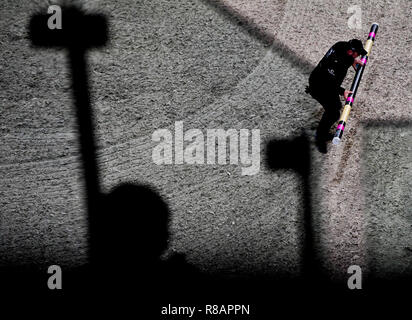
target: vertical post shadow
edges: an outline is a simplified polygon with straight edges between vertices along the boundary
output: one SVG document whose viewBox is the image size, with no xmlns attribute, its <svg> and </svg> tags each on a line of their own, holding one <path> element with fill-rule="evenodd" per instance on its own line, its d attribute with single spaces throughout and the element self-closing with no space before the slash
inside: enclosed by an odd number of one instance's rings
<svg viewBox="0 0 412 320">
<path fill-rule="evenodd" d="M 319 277 L 320 269 L 317 260 L 314 244 L 312 209 L 311 201 L 310 180 L 311 159 L 310 154 L 309 139 L 303 134 L 295 138 L 280 140 L 271 140 L 266 147 L 266 158 L 267 164 L 270 169 L 275 171 L 280 170 L 292 170 L 298 173 L 302 182 L 303 190 L 303 214 L 302 218 L 303 222 L 300 232 L 304 237 L 301 241 L 301 255 L 302 275 L 305 281 Z"/>
<path fill-rule="evenodd" d="M 364 281 L 364 287 L 370 295 L 376 298 L 380 298 L 390 291 L 393 299 L 404 298 L 403 293 L 408 292 L 412 286 L 412 275 L 410 266 L 412 262 L 412 242 L 411 245 L 403 248 L 404 256 L 409 257 L 409 267 L 407 264 L 402 272 L 390 272 L 379 274 L 376 262 L 372 260 L 373 257 L 369 251 L 368 256 L 369 271 Z M 366 132 L 373 129 L 377 134 L 382 133 L 389 128 L 402 131 L 410 132 L 412 128 L 412 120 L 405 118 L 400 118 L 396 120 L 368 120 L 360 122 Z M 376 245 L 373 241 L 372 235 L 375 233 L 382 237 L 387 241 L 389 240 L 384 237 L 386 232 L 391 232 L 390 226 L 387 230 L 377 229 L 373 229 L 367 232 L 367 250 L 373 251 L 372 245 Z M 380 164 L 384 167 L 388 167 L 393 166 L 391 170 L 397 170 L 391 160 L 396 154 L 389 153 L 387 159 L 383 158 L 379 158 Z M 392 148 L 398 152 L 405 149 L 400 148 L 396 143 L 396 139 L 391 140 L 387 148 Z M 363 187 L 367 190 L 367 195 L 373 195 L 373 191 L 376 186 L 367 184 Z M 367 153 L 368 140 L 374 139 L 365 135 L 363 145 L 363 152 Z M 370 219 L 371 210 L 368 198 L 366 198 L 366 206 L 367 218 Z M 409 224 L 403 226 L 412 230 L 412 211 L 410 211 L 409 218 Z M 373 172 L 375 177 L 381 180 L 383 177 L 377 175 L 380 170 L 375 168 Z M 386 215 L 391 215 L 394 219 L 393 213 L 386 212 L 385 207 L 380 209 Z M 412 154 L 409 149 L 408 159 L 412 159 Z M 370 228 L 373 226 L 373 222 L 369 222 Z M 378 144 L 375 148 L 382 148 Z M 382 259 L 378 253 L 376 257 Z M 380 143 L 386 143 L 383 139 Z M 410 208 L 406 204 L 405 208 Z M 402 172 L 401 169 L 396 173 Z"/>
<path fill-rule="evenodd" d="M 93 236 L 95 232 L 96 218 L 101 200 L 94 134 L 94 127 L 92 119 L 92 110 L 90 101 L 88 81 L 88 73 L 86 59 L 86 53 L 88 49 L 104 46 L 108 39 L 108 27 L 105 17 L 101 15 L 86 15 L 79 9 L 75 7 L 66 7 L 62 9 L 62 29 L 49 29 L 47 22 L 50 15 L 42 14 L 36 15 L 31 18 L 29 26 L 29 34 L 33 45 L 39 47 L 49 47 L 67 49 L 69 58 L 69 67 L 71 71 L 74 103 L 76 108 L 77 121 L 79 132 L 79 139 L 82 163 L 83 163 L 85 183 L 87 198 L 87 207 L 89 224 L 90 242 L 90 250 L 89 255 L 93 261 L 94 249 L 95 245 Z"/>
</svg>

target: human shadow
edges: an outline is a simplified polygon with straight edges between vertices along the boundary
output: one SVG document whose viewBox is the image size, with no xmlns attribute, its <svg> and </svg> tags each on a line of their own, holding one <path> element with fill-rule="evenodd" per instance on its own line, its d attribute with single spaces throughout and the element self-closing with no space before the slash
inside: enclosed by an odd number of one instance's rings
<svg viewBox="0 0 412 320">
<path fill-rule="evenodd" d="M 119 305 L 123 308 L 121 312 L 126 314 L 135 308 L 140 309 L 139 314 L 152 319 L 157 318 L 159 307 L 164 304 L 169 303 L 172 297 L 187 297 L 187 293 L 198 286 L 202 276 L 198 269 L 188 263 L 184 255 L 176 253 L 171 255 L 167 258 L 162 258 L 162 254 L 167 250 L 170 237 L 170 212 L 168 206 L 159 193 L 149 186 L 129 183 L 123 183 L 104 196 L 95 230 L 95 246 L 94 250 L 95 258 L 92 268 L 92 287 L 88 291 L 98 298 L 100 303 L 105 301 L 116 307 L 111 310 L 118 312 Z"/>
</svg>

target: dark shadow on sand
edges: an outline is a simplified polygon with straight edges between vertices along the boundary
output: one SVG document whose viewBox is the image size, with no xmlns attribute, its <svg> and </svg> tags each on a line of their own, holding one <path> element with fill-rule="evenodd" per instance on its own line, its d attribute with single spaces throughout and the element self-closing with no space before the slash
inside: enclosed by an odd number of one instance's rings
<svg viewBox="0 0 412 320">
<path fill-rule="evenodd" d="M 267 144 L 267 165 L 273 170 L 293 170 L 300 175 L 303 187 L 303 223 L 301 232 L 304 236 L 301 242 L 302 276 L 297 279 L 276 280 L 254 276 L 242 279 L 227 279 L 214 275 L 203 273 L 187 263 L 183 255 L 175 255 L 165 260 L 160 258 L 168 243 L 170 212 L 164 199 L 150 186 L 126 183 L 116 187 L 108 194 L 102 194 L 99 182 L 99 174 L 94 136 L 94 127 L 89 93 L 87 64 L 85 56 L 88 49 L 105 45 L 108 36 L 106 19 L 100 15 L 86 15 L 76 8 L 63 9 L 64 31 L 47 29 L 47 15 L 35 15 L 30 22 L 30 38 L 35 46 L 64 48 L 68 50 L 69 66 L 72 75 L 73 95 L 79 129 L 79 137 L 86 189 L 90 239 L 90 264 L 83 267 L 65 272 L 63 283 L 66 288 L 63 292 L 48 290 L 46 286 L 48 275 L 24 268 L 13 268 L 4 276 L 10 280 L 5 283 L 12 288 L 24 287 L 26 291 L 44 292 L 53 299 L 63 296 L 71 301 L 77 301 L 95 308 L 97 314 L 111 314 L 110 309 L 121 314 L 139 307 L 139 316 L 148 314 L 147 319 L 157 319 L 160 306 L 175 302 L 181 304 L 246 303 L 253 306 L 256 318 L 264 318 L 264 314 L 272 314 L 277 307 L 299 304 L 302 308 L 316 299 L 322 299 L 322 304 L 337 300 L 338 295 L 349 295 L 347 290 L 332 296 L 328 290 L 333 287 L 321 274 L 314 244 L 313 223 L 310 183 L 311 158 L 308 138 L 304 135 L 288 140 L 273 140 Z M 278 43 L 277 47 L 293 60 L 302 60 Z M 259 36 L 270 41 L 276 41 L 258 31 Z M 226 8 L 223 12 L 232 20 L 230 9 Z M 313 68 L 310 64 L 300 62 L 304 69 Z"/>
</svg>

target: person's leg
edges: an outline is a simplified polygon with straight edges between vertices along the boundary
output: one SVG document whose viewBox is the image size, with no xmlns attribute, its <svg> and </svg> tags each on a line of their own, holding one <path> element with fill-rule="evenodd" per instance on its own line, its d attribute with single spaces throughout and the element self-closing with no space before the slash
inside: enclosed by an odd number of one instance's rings
<svg viewBox="0 0 412 320">
<path fill-rule="evenodd" d="M 319 123 L 316 134 L 318 139 L 327 140 L 329 140 L 330 136 L 329 138 L 330 132 L 329 134 L 330 129 L 334 123 L 338 120 L 340 116 L 340 112 L 339 111 L 335 109 L 336 110 L 325 110 L 325 111 Z"/>
<path fill-rule="evenodd" d="M 318 140 L 328 140 L 329 136 L 329 131 L 333 124 L 339 119 L 340 115 L 340 110 L 342 106 L 338 93 L 333 95 L 330 95 L 322 97 L 318 100 L 322 105 L 325 111 L 319 123 L 316 134 Z"/>
</svg>

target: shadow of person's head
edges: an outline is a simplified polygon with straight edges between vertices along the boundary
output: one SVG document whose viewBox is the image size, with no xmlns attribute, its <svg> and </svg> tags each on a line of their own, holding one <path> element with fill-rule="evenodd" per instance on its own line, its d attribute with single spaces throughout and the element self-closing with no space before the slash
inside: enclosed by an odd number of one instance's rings
<svg viewBox="0 0 412 320">
<path fill-rule="evenodd" d="M 123 263 L 128 265 L 137 264 L 142 268 L 157 263 L 161 254 L 166 248 L 169 235 L 168 227 L 169 217 L 168 207 L 159 194 L 147 186 L 137 185 L 127 183 L 118 186 L 105 196 L 102 206 L 102 214 L 99 218 L 99 251 L 102 259 L 111 265 L 116 264 L 121 267 Z"/>
</svg>

